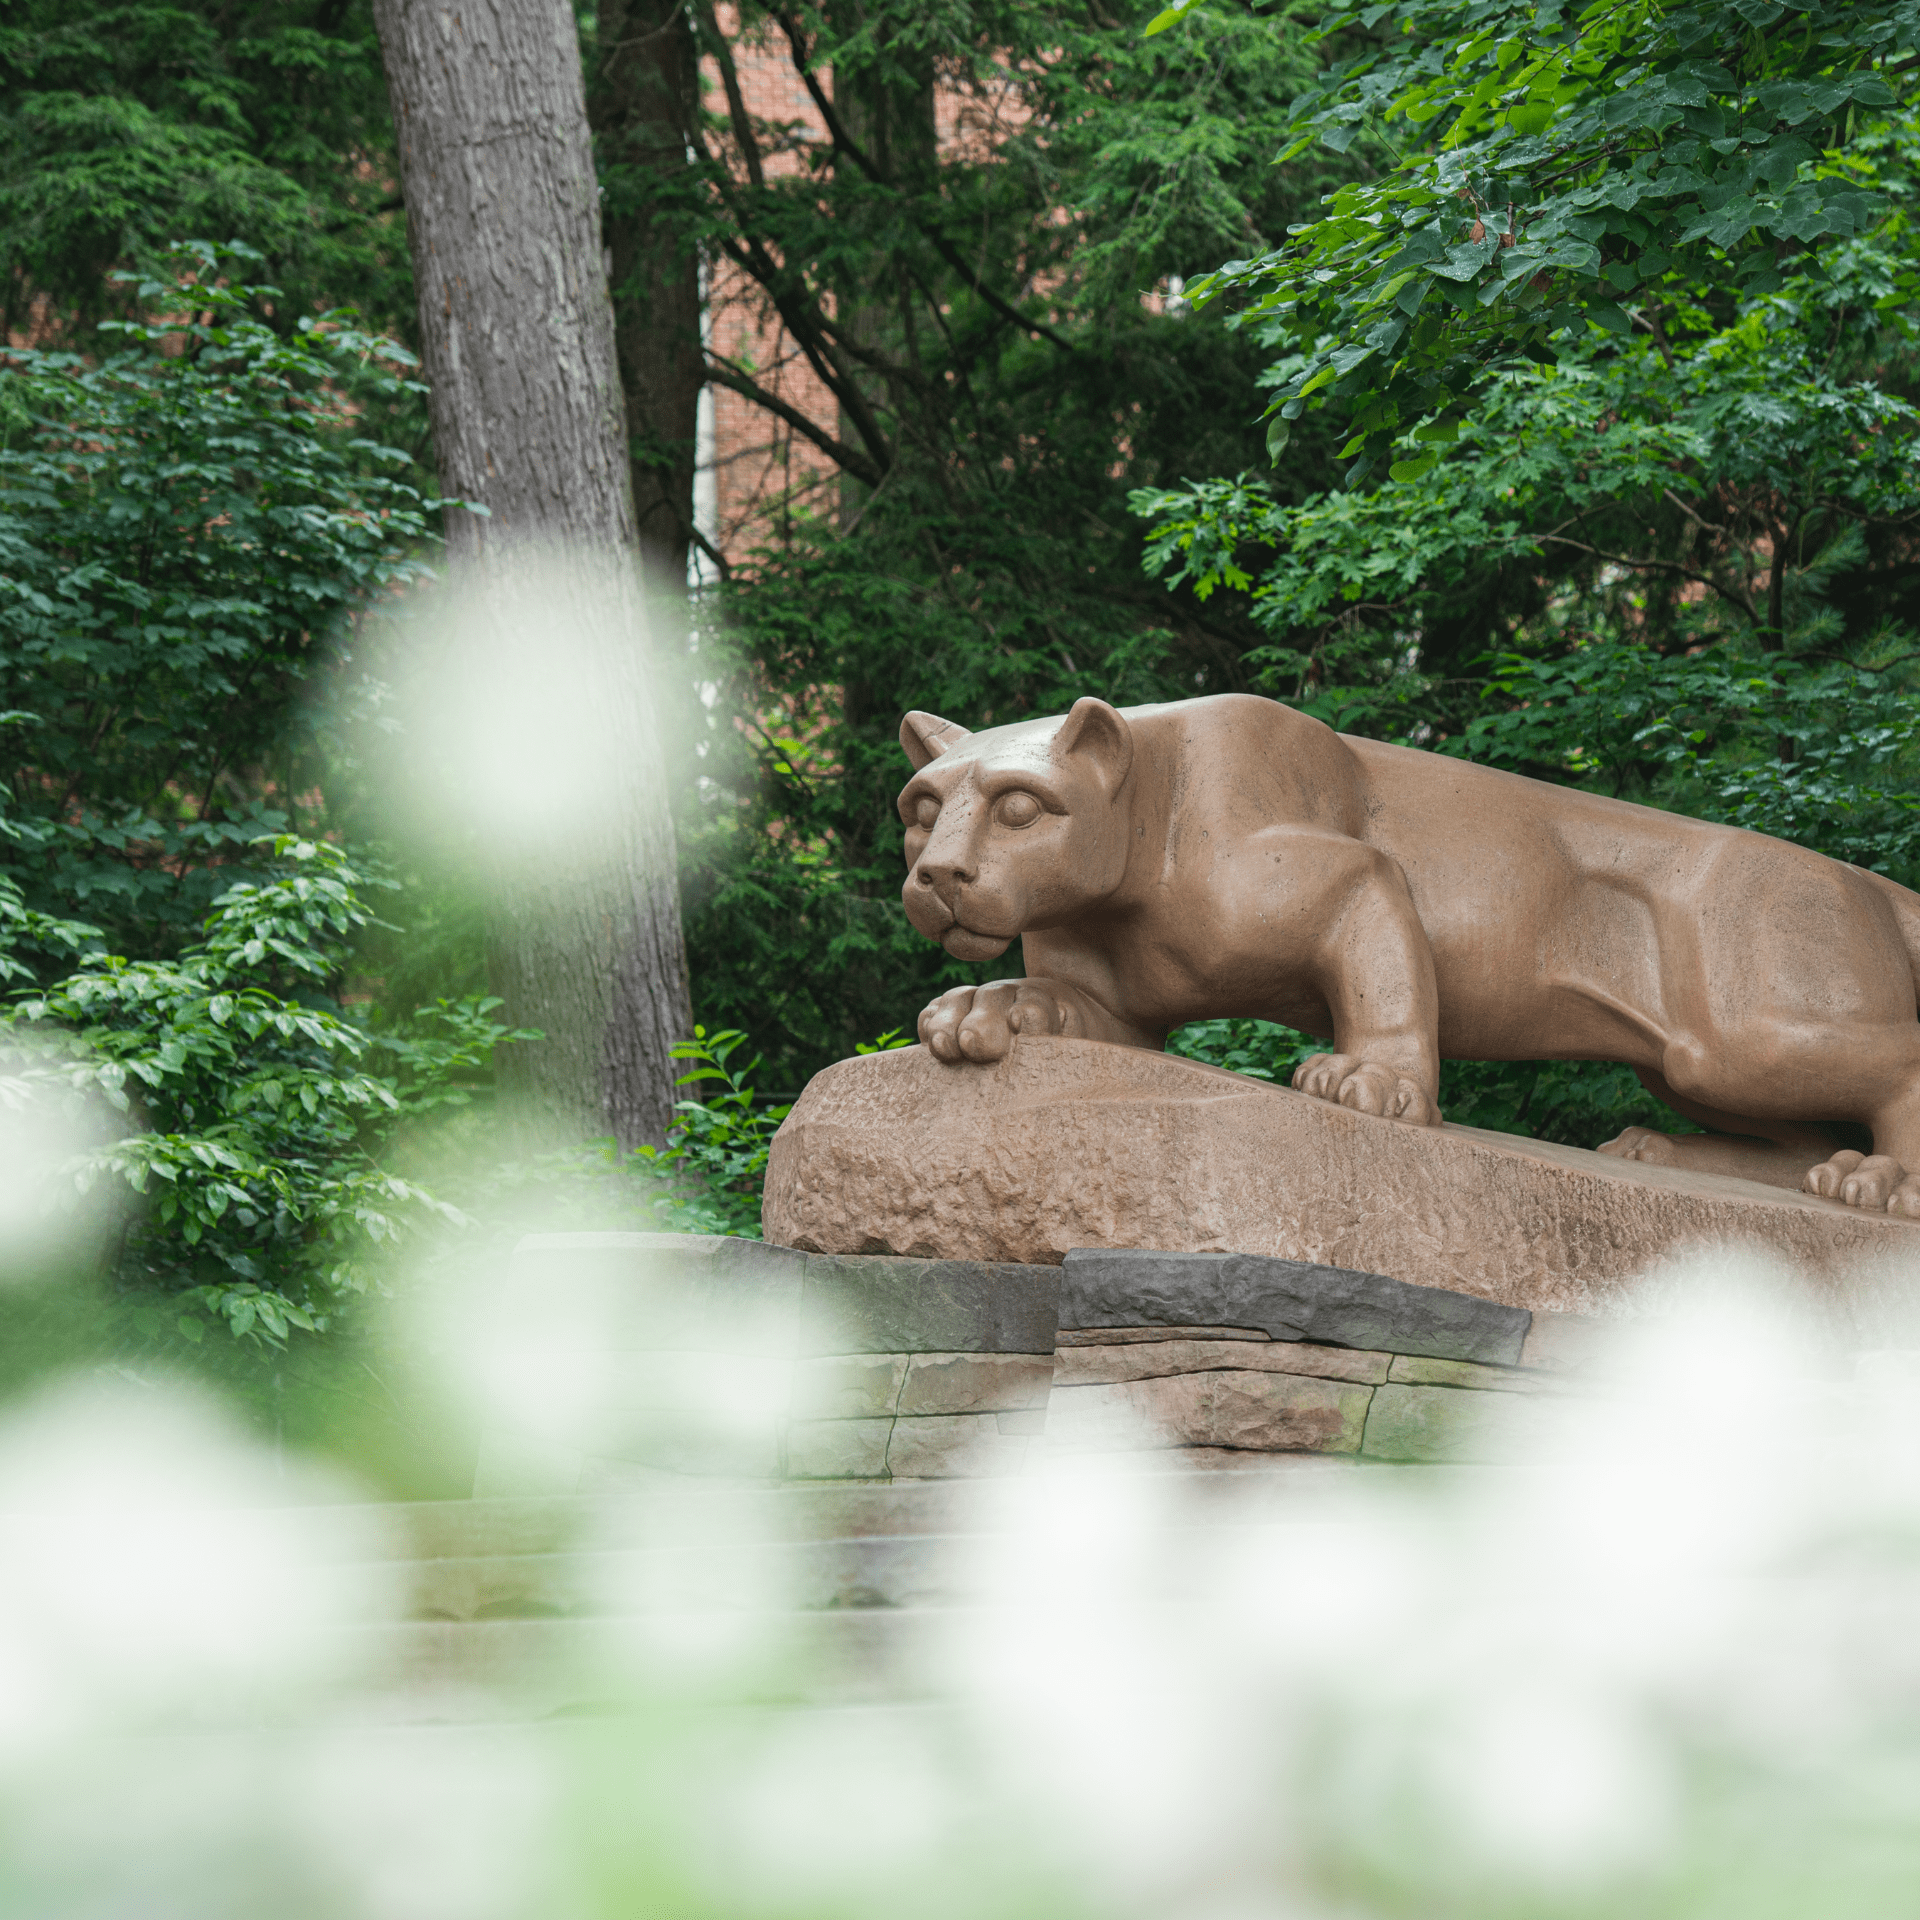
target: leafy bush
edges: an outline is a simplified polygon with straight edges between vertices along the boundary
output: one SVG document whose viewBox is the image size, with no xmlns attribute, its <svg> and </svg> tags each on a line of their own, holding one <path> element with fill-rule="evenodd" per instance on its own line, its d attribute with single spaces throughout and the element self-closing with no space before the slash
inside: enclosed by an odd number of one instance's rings
<svg viewBox="0 0 1920 1920">
<path fill-rule="evenodd" d="M 11 949 L 26 940 L 80 954 L 81 964 L 48 987 L 26 991 L 0 1021 L 4 1099 L 18 1112 L 77 1111 L 107 1136 L 82 1150 L 69 1169 L 81 1192 L 106 1182 L 129 1201 L 125 1230 L 112 1262 L 119 1283 L 151 1288 L 193 1339 L 212 1315 L 238 1335 L 284 1341 L 291 1327 L 323 1332 L 352 1297 L 380 1284 L 383 1263 L 406 1234 L 432 1221 L 462 1222 L 460 1212 L 382 1163 L 407 1120 L 477 1098 L 495 1046 L 519 1038 L 490 1017 L 495 1000 L 440 1001 L 401 1026 L 360 1018 L 328 997 L 351 935 L 372 918 L 359 893 L 367 879 L 337 847 L 282 835 L 271 841 L 269 875 L 228 887 L 193 942 L 171 961 L 133 961 L 106 953 L 95 929 L 28 914 L 9 886 L 0 909 Z"/>
<path fill-rule="evenodd" d="M 328 824 L 326 703 L 313 697 L 344 662 L 338 639 L 347 617 L 370 598 L 422 574 L 431 503 L 399 476 L 409 456 L 364 438 L 357 423 L 363 401 L 414 387 L 404 349 L 358 330 L 350 312 L 302 317 L 282 336 L 248 310 L 277 297 L 273 288 L 222 284 L 253 257 L 246 248 L 192 244 L 177 254 L 171 278 L 133 281 L 133 293 L 155 324 L 110 323 L 103 331 L 127 344 L 102 360 L 15 347 L 0 352 L 0 853 L 29 903 L 44 910 L 81 912 L 106 925 L 119 951 L 161 953 L 190 934 L 226 882 L 220 868 L 265 835 Z M 332 689 L 346 702 L 376 695 L 350 686 Z"/>
<path fill-rule="evenodd" d="M 737 1067 L 729 1063 L 746 1043 L 746 1034 L 729 1028 L 709 1035 L 703 1025 L 695 1027 L 693 1039 L 673 1046 L 672 1057 L 695 1064 L 675 1085 L 712 1087 L 702 1099 L 687 1098 L 675 1104 L 679 1115 L 664 1149 L 641 1145 L 629 1159 L 629 1167 L 670 1184 L 651 1204 L 663 1230 L 759 1238 L 761 1196 L 772 1138 L 791 1107 L 761 1103 L 751 1082 L 762 1062 L 760 1055 Z"/>
</svg>

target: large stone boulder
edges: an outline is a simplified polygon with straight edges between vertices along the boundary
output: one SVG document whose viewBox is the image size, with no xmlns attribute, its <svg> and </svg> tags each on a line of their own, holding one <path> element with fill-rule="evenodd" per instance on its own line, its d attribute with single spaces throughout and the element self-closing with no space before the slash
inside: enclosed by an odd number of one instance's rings
<svg viewBox="0 0 1920 1920">
<path fill-rule="evenodd" d="M 1920 1224 L 1732 1178 L 1671 1170 L 1467 1127 L 1422 1128 L 1374 1117 L 1174 1056 L 1089 1041 L 1020 1037 L 1007 1059 L 993 1065 L 942 1065 L 918 1047 L 842 1061 L 813 1079 L 773 1142 L 762 1215 L 768 1240 L 813 1251 L 1035 1263 L 1058 1263 L 1071 1248 L 1104 1247 L 1267 1254 L 1473 1293 L 1518 1307 L 1603 1315 L 1624 1308 L 1636 1280 L 1669 1256 L 1703 1248 L 1755 1248 L 1837 1290 L 1920 1265 Z"/>
</svg>

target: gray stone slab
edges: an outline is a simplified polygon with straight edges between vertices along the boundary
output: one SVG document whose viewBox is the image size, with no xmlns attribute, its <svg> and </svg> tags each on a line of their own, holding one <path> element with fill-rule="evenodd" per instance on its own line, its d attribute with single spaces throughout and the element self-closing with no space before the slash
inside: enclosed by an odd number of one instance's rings
<svg viewBox="0 0 1920 1920">
<path fill-rule="evenodd" d="M 796 1351 L 811 1354 L 962 1352 L 1052 1354 L 1057 1336 L 1060 1269 L 1048 1266 L 870 1256 L 808 1256 Z"/>
<path fill-rule="evenodd" d="M 1263 1329 L 1274 1338 L 1512 1366 L 1518 1362 L 1530 1321 L 1528 1312 L 1469 1295 L 1403 1282 L 1381 1275 L 1256 1255 L 1225 1253 L 1174 1253 L 1126 1249 L 1074 1249 L 1064 1257 L 1060 1325 L 1077 1330 L 1147 1324 L 1236 1326 Z"/>
<path fill-rule="evenodd" d="M 1272 1336 L 1259 1329 L 1197 1327 L 1189 1328 L 1161 1325 L 1133 1327 L 1105 1327 L 1074 1330 L 1063 1328 L 1058 1337 L 1058 1347 L 1104 1346 L 1146 1342 L 1159 1343 L 1170 1339 L 1238 1342 L 1243 1343 L 1271 1343 Z"/>
<path fill-rule="evenodd" d="M 1054 1388 L 1122 1382 L 1217 1370 L 1267 1371 L 1335 1379 L 1370 1385 L 1388 1380 L 1393 1357 L 1382 1353 L 1262 1339 L 1255 1341 L 1225 1340 L 1175 1340 L 1061 1348 L 1052 1375 Z M 1464 1365 L 1469 1363 L 1405 1362 L 1414 1365 Z"/>
</svg>

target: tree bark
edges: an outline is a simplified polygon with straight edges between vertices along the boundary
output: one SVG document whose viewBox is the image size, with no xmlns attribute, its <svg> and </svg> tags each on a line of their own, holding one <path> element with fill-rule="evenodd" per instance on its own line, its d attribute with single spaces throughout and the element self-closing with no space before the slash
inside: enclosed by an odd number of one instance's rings
<svg viewBox="0 0 1920 1920">
<path fill-rule="evenodd" d="M 701 113 L 698 53 L 684 0 L 601 0 L 588 57 L 587 111 L 596 146 L 619 369 L 625 399 L 635 517 L 656 654 L 685 661 L 693 651 L 687 566 L 693 533 L 698 411 L 705 376 L 701 329 L 703 301 L 699 257 L 690 227 L 688 138 Z M 686 794 L 698 772 L 696 746 L 705 728 L 691 673 L 681 672 L 664 706 L 662 732 L 675 793 Z"/>
<path fill-rule="evenodd" d="M 604 194 L 602 210 L 614 305 L 617 352 L 627 411 L 636 524 L 650 584 L 658 601 L 684 589 L 692 530 L 698 400 L 704 383 L 699 262 L 685 222 L 673 212 L 673 191 L 689 173 L 687 129 L 700 114 L 697 51 L 684 0 L 603 0 L 597 16 L 587 114 L 599 148 Z"/>
<path fill-rule="evenodd" d="M 555 770 L 567 778 L 568 817 L 544 816 L 533 791 L 516 827 L 489 834 L 489 962 L 508 1019 L 546 1037 L 505 1051 L 500 1080 L 525 1137 L 544 1142 L 613 1133 L 623 1146 L 664 1139 L 674 1097 L 671 1045 L 691 1028 L 666 785 L 657 741 L 627 439 L 575 20 L 566 0 L 465 0 L 458 10 L 418 0 L 374 0 L 391 97 L 442 492 L 487 512 L 448 511 L 448 560 L 458 607 L 447 695 L 528 719 L 525 746 L 494 756 L 504 786 Z"/>
</svg>

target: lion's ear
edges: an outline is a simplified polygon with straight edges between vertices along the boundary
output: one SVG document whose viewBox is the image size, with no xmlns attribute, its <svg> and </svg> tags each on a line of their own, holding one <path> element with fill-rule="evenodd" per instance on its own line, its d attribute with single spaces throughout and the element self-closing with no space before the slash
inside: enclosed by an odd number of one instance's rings
<svg viewBox="0 0 1920 1920">
<path fill-rule="evenodd" d="M 1130 769 L 1133 753 L 1130 727 L 1121 713 L 1102 700 L 1089 696 L 1078 699 L 1054 736 L 1051 746 L 1052 756 L 1059 760 L 1073 754 L 1089 755 L 1097 765 L 1110 792 L 1118 789 Z"/>
<path fill-rule="evenodd" d="M 932 714 L 915 710 L 907 713 L 902 721 L 899 734 L 900 744 L 917 771 L 956 745 L 971 737 L 970 730 Z"/>
</svg>

